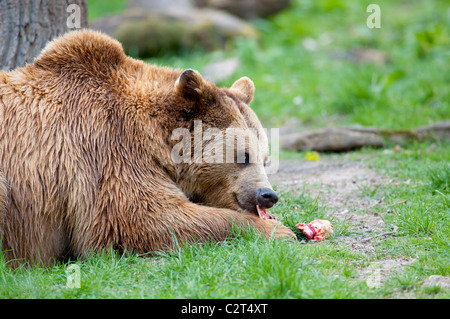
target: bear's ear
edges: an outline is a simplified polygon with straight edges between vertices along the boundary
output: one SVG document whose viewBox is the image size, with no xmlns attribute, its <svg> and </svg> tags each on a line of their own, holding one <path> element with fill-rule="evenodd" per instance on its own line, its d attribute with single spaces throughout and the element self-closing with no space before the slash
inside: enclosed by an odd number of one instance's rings
<svg viewBox="0 0 450 319">
<path fill-rule="evenodd" d="M 177 94 L 182 97 L 186 99 L 193 100 L 199 100 L 203 94 L 202 89 L 203 91 L 203 79 L 199 72 L 195 70 L 191 69 L 186 69 L 188 70 L 183 71 L 175 83 L 175 89 Z"/>
<path fill-rule="evenodd" d="M 247 77 L 243 77 L 234 82 L 234 83 L 231 87 L 232 90 L 236 92 L 239 96 L 246 104 L 251 104 L 249 103 L 253 100 L 255 88 L 254 84 L 251 79 Z"/>
</svg>

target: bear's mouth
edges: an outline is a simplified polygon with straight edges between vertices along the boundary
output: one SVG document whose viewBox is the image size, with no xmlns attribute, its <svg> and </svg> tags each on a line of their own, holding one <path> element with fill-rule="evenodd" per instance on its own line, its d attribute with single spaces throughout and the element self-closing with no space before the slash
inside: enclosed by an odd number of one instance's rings
<svg viewBox="0 0 450 319">
<path fill-rule="evenodd" d="M 233 194 L 234 196 L 237 204 L 240 209 L 252 214 L 258 215 L 261 219 L 266 220 L 272 219 L 277 220 L 277 218 L 271 214 L 267 213 L 267 208 L 262 207 L 257 204 L 255 205 L 248 204 L 246 205 L 241 204 L 236 194 L 234 192 Z"/>
<path fill-rule="evenodd" d="M 265 208 L 261 207 L 258 205 L 256 205 L 256 207 L 258 214 L 261 219 L 266 220 L 273 219 L 273 217 L 271 215 L 267 214 L 267 212 Z"/>
<path fill-rule="evenodd" d="M 274 215 L 270 214 L 267 212 L 267 208 L 262 207 L 258 205 L 255 206 L 256 210 L 256 211 L 259 217 L 264 220 L 268 220 L 272 219 L 273 220 L 277 220 L 277 219 Z M 253 211 L 254 213 L 254 210 Z"/>
</svg>

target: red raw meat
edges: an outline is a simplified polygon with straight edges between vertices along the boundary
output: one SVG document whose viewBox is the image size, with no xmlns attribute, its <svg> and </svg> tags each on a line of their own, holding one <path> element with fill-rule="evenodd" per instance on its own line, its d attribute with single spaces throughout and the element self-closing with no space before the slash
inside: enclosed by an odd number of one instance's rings
<svg viewBox="0 0 450 319">
<path fill-rule="evenodd" d="M 297 228 L 304 234 L 305 234 L 308 239 L 314 240 L 321 241 L 325 239 L 329 236 L 333 234 L 333 225 L 327 220 L 315 220 L 308 224 L 300 223 L 295 226 Z"/>
</svg>

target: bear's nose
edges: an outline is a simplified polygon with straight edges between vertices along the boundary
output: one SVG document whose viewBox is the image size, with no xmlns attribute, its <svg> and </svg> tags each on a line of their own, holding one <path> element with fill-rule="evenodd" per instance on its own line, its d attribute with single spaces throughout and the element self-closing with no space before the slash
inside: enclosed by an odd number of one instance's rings
<svg viewBox="0 0 450 319">
<path fill-rule="evenodd" d="M 277 195 L 272 189 L 268 188 L 259 188 L 258 191 L 257 202 L 258 200 L 258 205 L 263 208 L 271 208 L 278 201 L 278 197 Z"/>
</svg>

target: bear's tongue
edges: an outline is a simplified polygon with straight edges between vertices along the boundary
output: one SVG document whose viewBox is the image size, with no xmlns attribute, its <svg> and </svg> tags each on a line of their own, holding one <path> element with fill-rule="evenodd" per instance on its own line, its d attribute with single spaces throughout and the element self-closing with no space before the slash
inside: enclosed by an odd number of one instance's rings
<svg viewBox="0 0 450 319">
<path fill-rule="evenodd" d="M 257 210 L 258 214 L 261 219 L 266 220 L 270 219 L 269 215 L 267 214 L 266 209 L 261 207 L 258 205 L 256 205 Z"/>
</svg>

